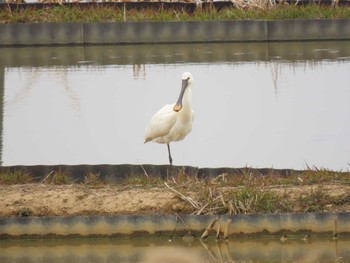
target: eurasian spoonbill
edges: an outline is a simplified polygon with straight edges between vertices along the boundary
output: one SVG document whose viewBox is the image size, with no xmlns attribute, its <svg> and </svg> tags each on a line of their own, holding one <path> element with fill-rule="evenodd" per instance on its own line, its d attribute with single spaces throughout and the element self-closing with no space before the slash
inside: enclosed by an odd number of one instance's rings
<svg viewBox="0 0 350 263">
<path fill-rule="evenodd" d="M 146 132 L 144 139 L 144 143 L 151 141 L 163 144 L 167 144 L 169 161 L 172 166 L 172 159 L 170 149 L 170 142 L 182 140 L 191 132 L 192 128 L 192 124 L 194 117 L 194 113 L 191 107 L 191 97 L 192 89 L 193 77 L 190 72 L 185 72 L 182 76 L 182 86 L 180 94 L 178 99 L 175 104 L 169 104 L 162 107 L 152 118 Z"/>
</svg>

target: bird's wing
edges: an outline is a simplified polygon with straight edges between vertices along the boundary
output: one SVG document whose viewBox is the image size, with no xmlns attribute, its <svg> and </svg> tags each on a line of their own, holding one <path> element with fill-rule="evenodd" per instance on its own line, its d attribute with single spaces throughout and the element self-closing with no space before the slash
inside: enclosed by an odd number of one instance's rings
<svg viewBox="0 0 350 263">
<path fill-rule="evenodd" d="M 159 137 L 160 137 L 164 136 L 168 134 L 175 123 L 176 121 L 176 115 L 174 111 L 173 110 L 173 106 L 175 105 L 166 105 L 160 109 L 152 118 L 148 127 L 146 131 L 145 138 L 145 142 L 151 141 Z"/>
</svg>

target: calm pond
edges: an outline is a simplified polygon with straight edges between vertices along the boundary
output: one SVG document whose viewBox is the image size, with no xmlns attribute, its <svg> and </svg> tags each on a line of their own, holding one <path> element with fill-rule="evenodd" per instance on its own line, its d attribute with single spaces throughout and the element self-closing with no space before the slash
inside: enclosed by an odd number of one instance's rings
<svg viewBox="0 0 350 263">
<path fill-rule="evenodd" d="M 123 240 L 114 239 L 54 240 L 24 240 L 0 241 L 0 259 L 2 263 L 59 262 L 71 263 L 102 262 L 122 262 L 165 263 L 169 262 L 176 263 L 249 262 L 350 262 L 350 239 L 345 239 L 336 241 L 324 239 L 320 240 L 313 240 L 308 244 L 296 237 L 295 237 L 283 244 L 279 239 L 263 238 L 248 238 L 232 240 L 225 242 L 218 242 L 212 241 L 207 243 L 196 241 L 187 244 L 181 240 L 174 240 L 170 242 L 166 239 L 145 239 Z"/>
<path fill-rule="evenodd" d="M 65 47 L 39 47 L 1 48 L 0 72 L 1 108 L 1 164 L 5 166 L 13 165 L 62 164 L 168 164 L 166 145 L 143 144 L 144 132 L 153 114 L 164 105 L 175 102 L 179 93 L 182 73 L 189 70 L 195 78 L 193 94 L 194 124 L 191 134 L 183 141 L 172 144 L 172 153 L 175 165 L 186 165 L 202 167 L 255 167 L 304 169 L 308 166 L 346 171 L 350 169 L 350 42 L 312 42 L 216 44 L 158 45 Z"/>
</svg>

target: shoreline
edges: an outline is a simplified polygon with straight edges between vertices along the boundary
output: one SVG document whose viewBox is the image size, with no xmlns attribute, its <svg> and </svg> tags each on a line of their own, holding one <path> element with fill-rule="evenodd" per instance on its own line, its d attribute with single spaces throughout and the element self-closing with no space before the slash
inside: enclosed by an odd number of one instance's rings
<svg viewBox="0 0 350 263">
<path fill-rule="evenodd" d="M 220 234 L 225 235 L 225 239 L 234 236 L 279 235 L 283 234 L 294 235 L 304 235 L 307 233 L 314 236 L 337 237 L 349 237 L 350 231 L 350 213 L 299 213 L 247 215 L 225 215 L 220 217 L 208 215 L 203 215 L 199 216 L 193 215 L 130 215 L 108 216 L 82 216 L 60 217 L 0 218 L 0 237 L 3 239 L 26 238 L 34 239 L 51 238 L 83 238 L 92 237 L 96 238 L 111 237 L 178 237 L 184 236 L 189 230 L 198 237 L 206 230 L 208 226 L 212 226 L 208 233 L 207 237 L 214 236 L 218 227 Z"/>
</svg>

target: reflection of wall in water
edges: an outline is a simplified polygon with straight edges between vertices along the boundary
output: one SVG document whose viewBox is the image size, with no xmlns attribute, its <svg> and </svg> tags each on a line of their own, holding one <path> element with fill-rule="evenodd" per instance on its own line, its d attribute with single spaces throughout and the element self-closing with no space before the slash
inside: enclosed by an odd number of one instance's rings
<svg viewBox="0 0 350 263">
<path fill-rule="evenodd" d="M 267 61 L 276 60 L 289 62 L 308 61 L 311 63 L 316 63 L 326 59 L 331 60 L 345 59 L 349 60 L 350 56 L 349 41 L 338 41 L 326 42 L 281 42 L 275 43 L 221 43 L 203 44 L 149 45 L 141 45 L 109 46 L 93 46 L 53 47 L 42 47 L 2 48 L 0 66 L 9 67 L 21 67 L 25 66 L 34 67 L 38 66 L 43 67 L 58 65 L 69 66 L 79 66 L 81 61 L 89 61 L 95 65 L 137 65 L 138 67 L 144 64 L 203 63 L 214 63 L 258 61 Z"/>
<path fill-rule="evenodd" d="M 291 261 L 295 262 L 335 262 L 340 259 L 348 261 L 350 257 L 350 241 L 345 239 L 337 241 L 324 239 L 317 240 L 307 245 L 296 237 L 285 245 L 272 237 L 268 239 L 257 237 L 254 239 L 245 240 L 240 238 L 226 242 L 219 242 L 211 241 L 203 243 L 198 241 L 188 244 L 179 240 L 174 240 L 170 244 L 167 239 L 135 239 L 131 240 L 105 239 L 97 239 L 93 241 L 86 240 L 65 240 L 33 243 L 29 241 L 7 241 L 0 245 L 0 260 L 5 263 L 16 262 L 75 262 L 145 262 L 167 262 L 171 259 L 172 262 L 231 262 L 235 261 L 244 262 L 260 262 L 264 261 L 269 262 Z"/>
<path fill-rule="evenodd" d="M 2 164 L 2 157 L 3 139 L 3 119 L 4 101 L 4 75 L 5 69 L 0 64 L 0 167 Z"/>
<path fill-rule="evenodd" d="M 145 64 L 133 64 L 133 73 L 134 79 L 141 79 L 145 80 L 146 78 L 146 69 Z"/>
</svg>

